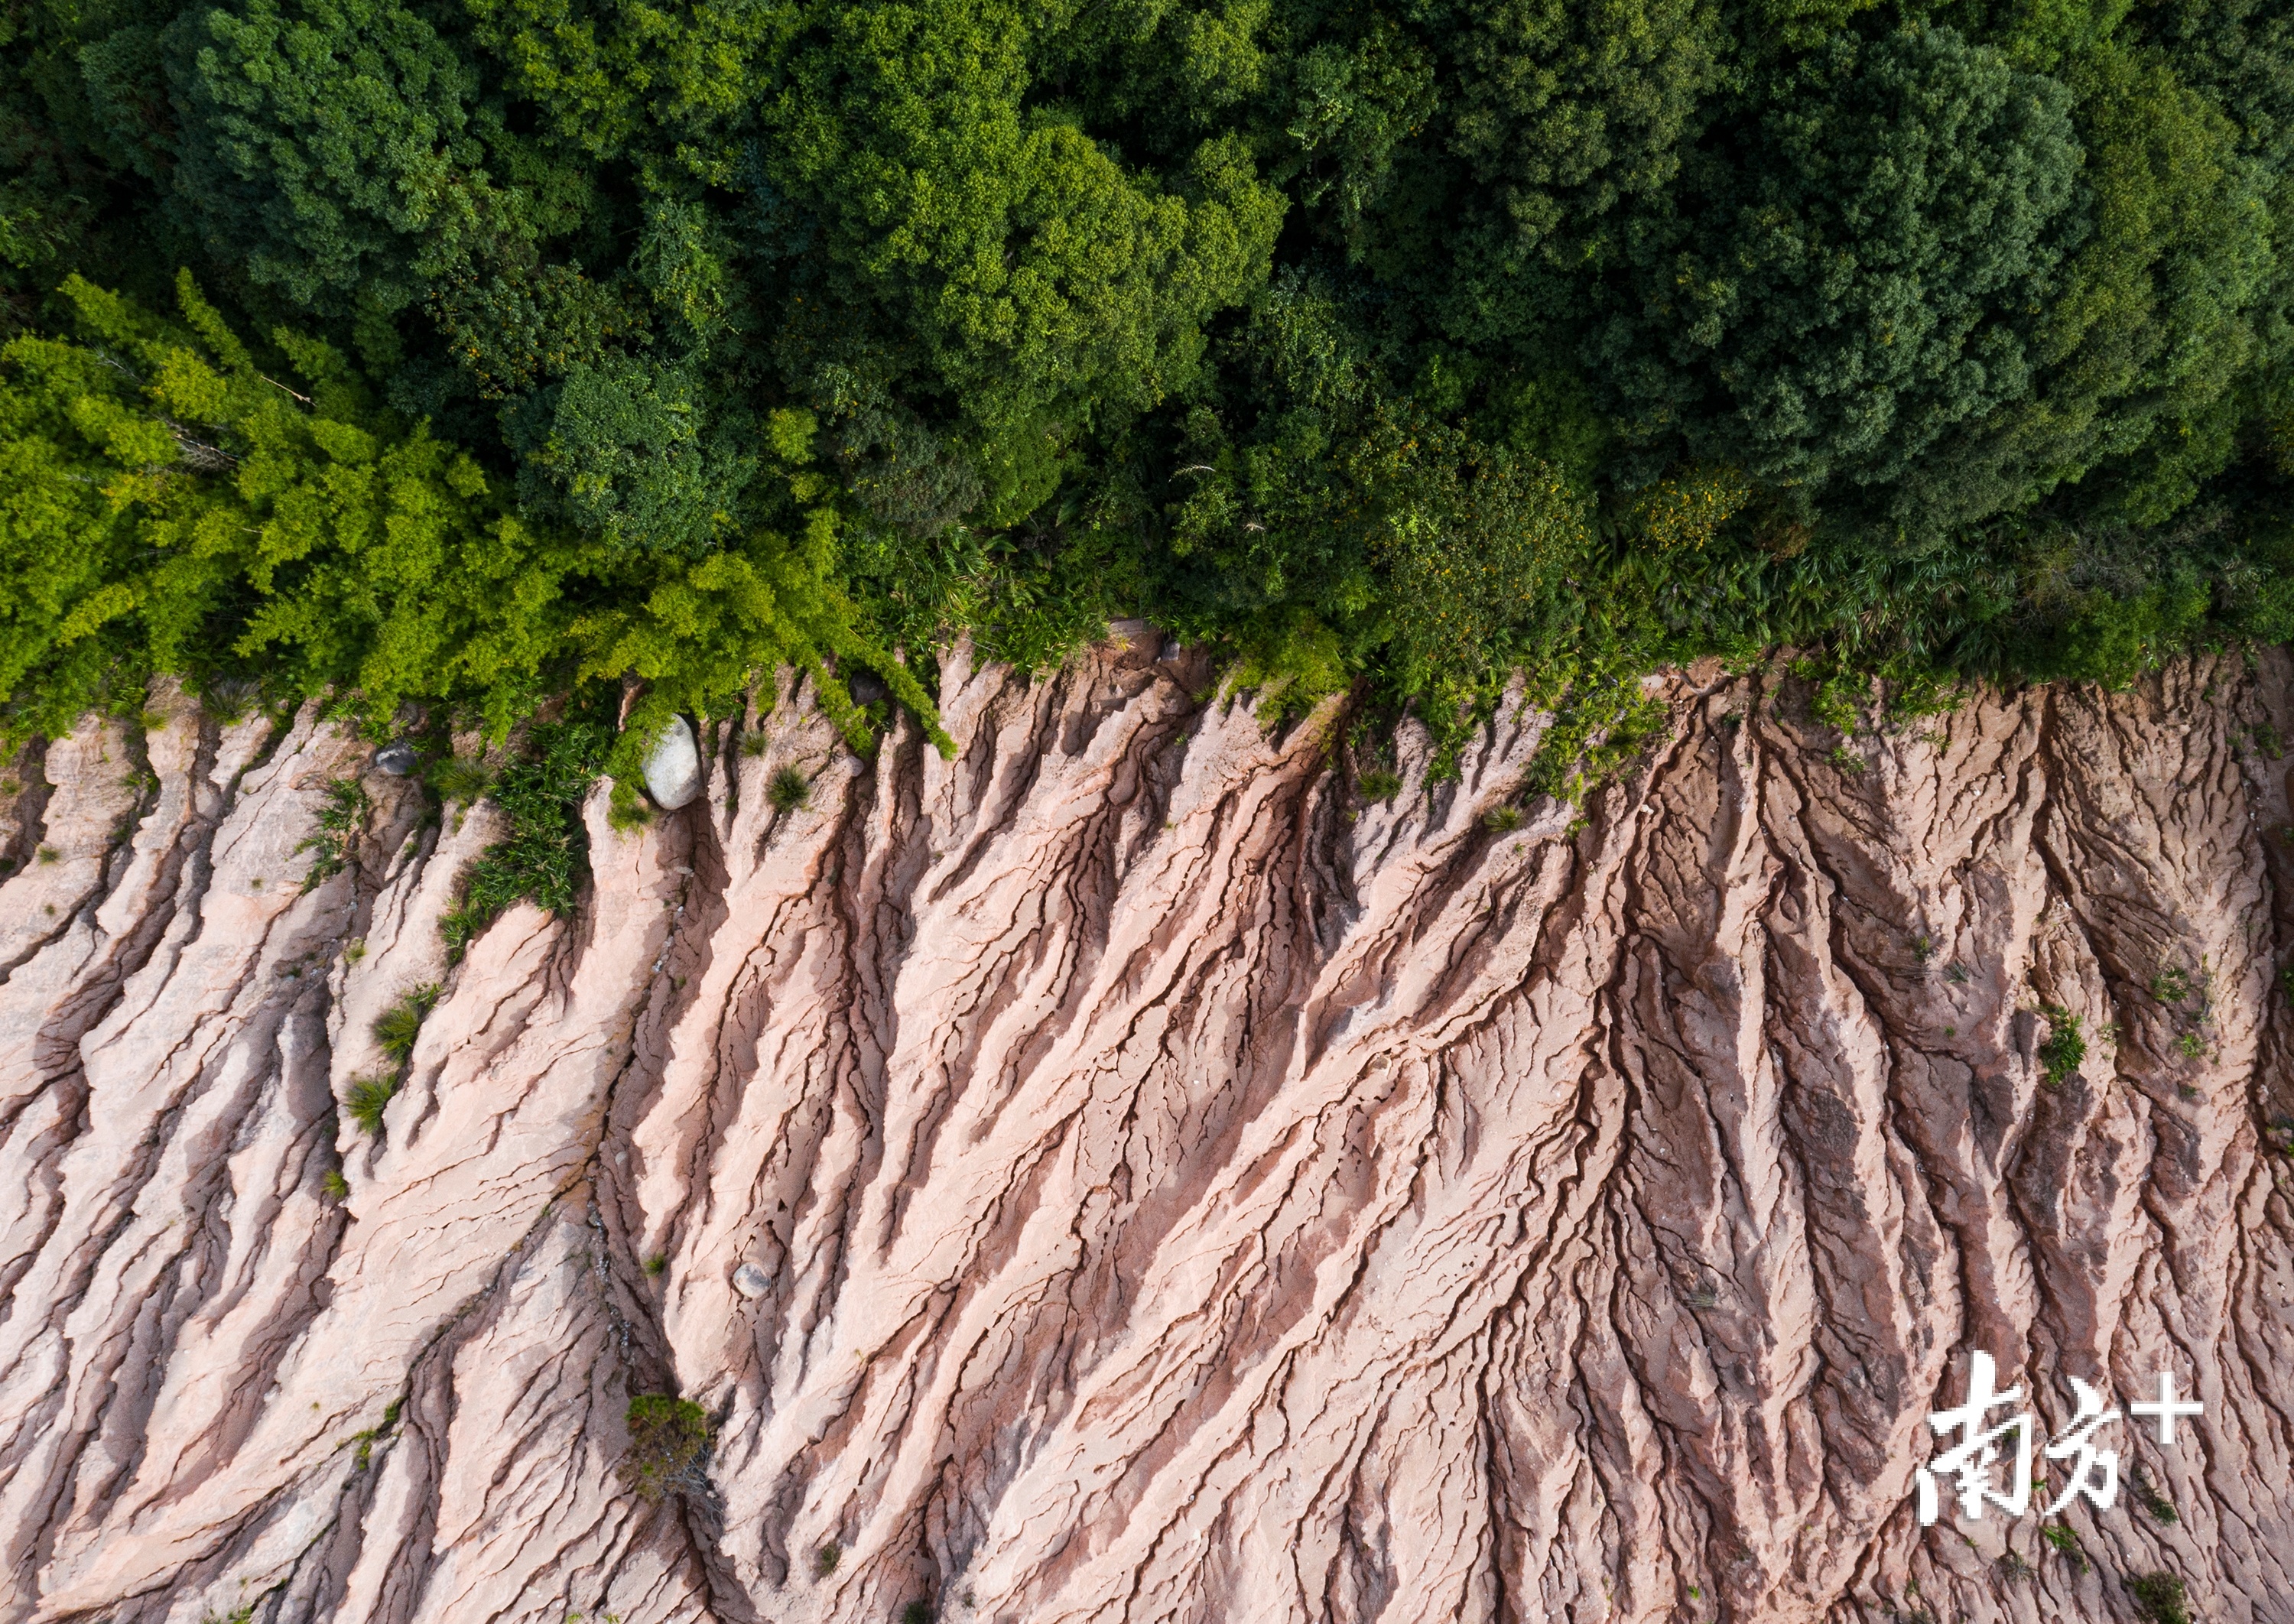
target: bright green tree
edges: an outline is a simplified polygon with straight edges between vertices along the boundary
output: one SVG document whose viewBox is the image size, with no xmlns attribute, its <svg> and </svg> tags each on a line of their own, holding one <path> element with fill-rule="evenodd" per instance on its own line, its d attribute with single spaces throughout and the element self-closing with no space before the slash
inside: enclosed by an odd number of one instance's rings
<svg viewBox="0 0 2294 1624">
<path fill-rule="evenodd" d="M 411 701 L 464 707 L 502 734 L 554 686 L 637 676 L 651 686 L 630 749 L 676 709 L 722 714 L 758 679 L 792 663 L 814 674 L 832 710 L 863 745 L 867 738 L 830 662 L 875 666 L 931 726 L 931 703 L 901 665 L 860 632 L 835 579 L 834 508 L 816 505 L 794 542 L 766 529 L 744 532 L 698 563 L 654 554 L 602 551 L 574 532 L 527 525 L 504 510 L 472 459 L 373 406 L 360 378 L 326 345 L 280 330 L 273 339 L 293 385 L 275 378 L 194 289 L 186 272 L 180 285 L 183 325 L 163 322 L 77 278 L 66 285 L 79 338 L 18 337 L 0 352 L 0 457 L 5 457 L 0 699 L 13 735 L 59 728 L 84 708 L 163 670 L 200 678 L 255 661 L 285 695 L 326 694 L 380 719 Z M 811 429 L 800 414 L 784 414 L 770 440 L 793 501 L 826 495 L 826 482 L 807 469 Z"/>
</svg>

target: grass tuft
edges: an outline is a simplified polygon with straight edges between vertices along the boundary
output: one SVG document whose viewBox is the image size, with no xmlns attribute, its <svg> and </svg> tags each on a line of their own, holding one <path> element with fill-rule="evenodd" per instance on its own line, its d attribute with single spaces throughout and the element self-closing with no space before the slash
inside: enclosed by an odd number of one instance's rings
<svg viewBox="0 0 2294 1624">
<path fill-rule="evenodd" d="M 400 1087 L 400 1079 L 395 1076 L 361 1077 L 353 1081 L 344 1098 L 344 1108 L 365 1133 L 378 1138 L 382 1133 L 385 1109 Z"/>
<path fill-rule="evenodd" d="M 491 789 L 497 774 L 476 758 L 448 757 L 429 766 L 423 774 L 425 784 L 443 801 L 472 806 Z"/>
<path fill-rule="evenodd" d="M 768 799 L 777 810 L 786 813 L 804 808 L 810 804 L 811 784 L 801 771 L 793 766 L 784 766 L 773 774 L 769 783 Z"/>
<path fill-rule="evenodd" d="M 422 1023 L 441 996 L 441 988 L 437 983 L 426 983 L 411 989 L 374 1021 L 371 1030 L 378 1043 L 396 1066 L 403 1068 L 410 1061 Z"/>
<path fill-rule="evenodd" d="M 1362 774 L 1356 785 L 1361 800 L 1365 803 L 1378 803 L 1391 802 L 1399 793 L 1403 784 L 1399 774 L 1379 767 Z"/>
</svg>

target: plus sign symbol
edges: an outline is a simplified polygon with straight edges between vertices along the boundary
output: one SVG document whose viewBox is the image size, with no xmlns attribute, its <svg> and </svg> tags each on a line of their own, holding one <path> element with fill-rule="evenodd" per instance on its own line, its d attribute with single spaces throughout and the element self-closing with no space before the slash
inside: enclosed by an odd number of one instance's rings
<svg viewBox="0 0 2294 1624">
<path fill-rule="evenodd" d="M 2197 1417 L 2203 1414 L 2203 1405 L 2194 1401 L 2176 1399 L 2174 1377 L 2167 1371 L 2158 1373 L 2159 1394 L 2157 1401 L 2137 1401 L 2128 1403 L 2127 1411 L 2135 1417 L 2156 1421 L 2162 1447 L 2172 1447 L 2176 1441 L 2177 1421 L 2184 1417 Z"/>
</svg>

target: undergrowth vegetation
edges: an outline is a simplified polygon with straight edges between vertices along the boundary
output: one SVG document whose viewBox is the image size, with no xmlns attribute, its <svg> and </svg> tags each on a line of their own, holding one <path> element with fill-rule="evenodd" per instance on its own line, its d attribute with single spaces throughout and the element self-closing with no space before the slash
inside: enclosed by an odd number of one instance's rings
<svg viewBox="0 0 2294 1624">
<path fill-rule="evenodd" d="M 587 870 L 587 840 L 581 808 L 614 749 L 614 733 L 609 719 L 593 713 L 533 727 L 524 751 L 494 777 L 490 792 L 502 830 L 463 874 L 460 897 L 441 922 L 451 957 L 459 959 L 472 940 L 516 901 L 528 901 L 552 915 L 570 914 Z"/>
<path fill-rule="evenodd" d="M 645 1394 L 632 1399 L 626 1413 L 629 1442 L 619 1464 L 619 1475 L 625 1485 L 642 1498 L 654 1501 L 697 1476 L 710 1441 L 711 1429 L 707 1416 L 699 1405 L 668 1394 Z"/>
</svg>

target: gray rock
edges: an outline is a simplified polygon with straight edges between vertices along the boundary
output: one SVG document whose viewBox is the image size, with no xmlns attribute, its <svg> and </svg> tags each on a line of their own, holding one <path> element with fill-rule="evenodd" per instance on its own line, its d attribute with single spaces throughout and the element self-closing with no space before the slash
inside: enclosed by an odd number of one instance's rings
<svg viewBox="0 0 2294 1624">
<path fill-rule="evenodd" d="M 648 792 L 662 808 L 672 810 L 687 806 L 701 794 L 704 782 L 699 755 L 692 728 L 681 715 L 673 719 L 656 742 L 644 765 L 644 776 Z"/>
<path fill-rule="evenodd" d="M 769 1277 L 753 1263 L 744 1263 L 735 1271 L 731 1278 L 732 1286 L 743 1297 L 753 1300 L 765 1295 L 770 1285 Z"/>
<path fill-rule="evenodd" d="M 413 772 L 418 765 L 418 757 L 413 746 L 401 740 L 386 745 L 376 751 L 372 759 L 374 767 L 389 776 L 404 776 Z"/>
<path fill-rule="evenodd" d="M 1166 637 L 1162 644 L 1159 656 L 1159 662 L 1169 662 L 1178 659 L 1183 651 L 1181 644 L 1176 637 Z"/>
</svg>

